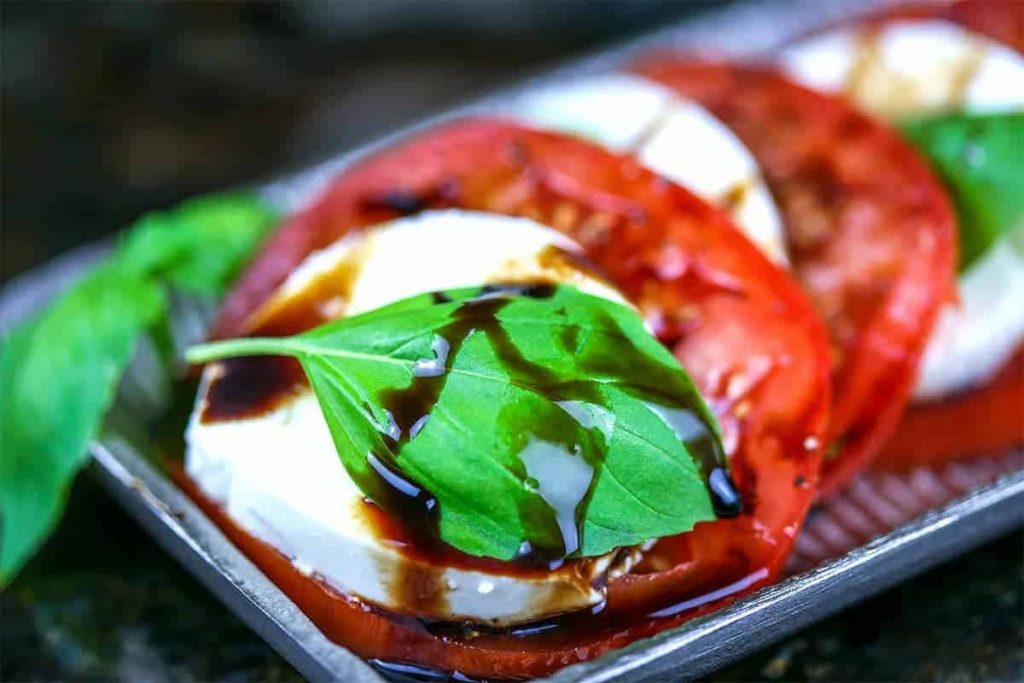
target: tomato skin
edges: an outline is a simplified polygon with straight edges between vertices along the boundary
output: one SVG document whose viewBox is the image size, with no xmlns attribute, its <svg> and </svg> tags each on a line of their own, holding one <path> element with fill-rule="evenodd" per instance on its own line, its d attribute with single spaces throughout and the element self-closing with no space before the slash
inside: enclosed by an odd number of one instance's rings
<svg viewBox="0 0 1024 683">
<path fill-rule="evenodd" d="M 895 426 L 907 402 L 921 354 L 942 303 L 951 295 L 955 262 L 955 227 L 953 210 L 943 188 L 914 150 L 889 128 L 860 114 L 841 99 L 802 88 L 771 69 L 736 64 L 697 62 L 661 54 L 634 65 L 637 73 L 666 85 L 704 105 L 735 132 L 755 156 L 778 203 L 785 222 L 794 274 L 812 299 L 831 333 L 833 360 L 833 404 L 829 439 L 837 453 L 824 464 L 820 485 L 822 497 L 838 489 L 875 456 Z"/>
<path fill-rule="evenodd" d="M 915 2 L 881 11 L 858 20 L 859 24 L 866 26 L 880 25 L 895 20 L 934 19 L 945 20 L 1009 46 L 1019 52 L 1024 52 L 1024 4 L 1016 0 L 958 0 L 954 2 Z"/>
<path fill-rule="evenodd" d="M 988 455 L 1024 445 L 1024 347 L 1022 347 L 993 380 L 985 385 L 947 398 L 913 405 L 906 413 L 876 463 L 877 468 L 904 470 L 919 466 L 933 465 L 976 455 Z"/>
<path fill-rule="evenodd" d="M 1024 54 L 1024 4 L 1016 0 L 961 0 L 950 5 L 944 11 L 938 10 L 938 16 L 949 20 L 975 32 L 985 35 Z"/>
<path fill-rule="evenodd" d="M 218 337 L 245 333 L 247 317 L 304 257 L 354 229 L 427 208 L 461 208 L 529 217 L 560 230 L 580 243 L 589 258 L 646 316 L 661 340 L 673 349 L 717 414 L 745 509 L 738 518 L 700 524 L 692 532 L 660 541 L 635 573 L 610 583 L 607 609 L 600 615 L 568 615 L 563 629 L 531 636 L 489 635 L 468 640 L 430 635 L 420 626 L 373 612 L 363 627 L 342 604 L 344 596 L 321 594 L 301 606 L 331 636 L 363 656 L 403 660 L 476 676 L 509 678 L 540 675 L 602 653 L 714 609 L 772 580 L 783 564 L 814 495 L 830 403 L 827 336 L 812 307 L 791 279 L 766 259 L 723 215 L 685 190 L 658 177 L 633 160 L 572 137 L 536 131 L 501 120 L 473 119 L 450 123 L 361 161 L 342 173 L 317 202 L 285 223 L 231 294 L 215 325 Z M 714 591 L 738 581 L 737 591 L 666 618 L 648 617 L 649 609 Z M 255 561 L 289 592 L 296 579 L 257 549 Z"/>
</svg>

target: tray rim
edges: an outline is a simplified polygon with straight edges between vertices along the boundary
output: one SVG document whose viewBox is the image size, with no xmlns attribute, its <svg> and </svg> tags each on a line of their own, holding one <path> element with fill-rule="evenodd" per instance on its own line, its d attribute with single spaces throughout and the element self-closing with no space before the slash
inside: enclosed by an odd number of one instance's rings
<svg viewBox="0 0 1024 683">
<path fill-rule="evenodd" d="M 672 676 L 673 680 L 690 679 L 707 673 L 973 547 L 1024 524 L 1024 471 L 1015 472 L 914 520 L 815 569 L 764 588 L 723 609 L 592 660 L 565 667 L 545 680 L 558 682 L 632 680 Z M 356 655 L 328 640 L 302 612 L 239 551 L 181 490 L 124 439 L 108 433 L 90 447 L 91 470 L 118 501 L 157 542 L 227 606 L 310 680 L 382 681 L 381 674 Z M 328 160 L 255 186 L 263 195 L 286 210 L 296 207 L 350 161 L 445 119 L 500 108 L 502 102 L 530 88 L 612 68 L 638 52 L 659 47 L 705 47 L 708 34 L 721 46 L 722 32 L 742 34 L 752 20 L 769 16 L 779 20 L 766 44 L 750 43 L 745 48 L 761 49 L 817 25 L 893 3 L 893 0 L 754 0 L 717 9 L 595 53 L 420 122 Z M 0 332 L 66 286 L 88 265 L 102 256 L 108 243 L 102 242 L 78 248 L 8 281 L 0 292 Z M 760 631 L 759 638 L 747 638 L 752 627 Z"/>
</svg>

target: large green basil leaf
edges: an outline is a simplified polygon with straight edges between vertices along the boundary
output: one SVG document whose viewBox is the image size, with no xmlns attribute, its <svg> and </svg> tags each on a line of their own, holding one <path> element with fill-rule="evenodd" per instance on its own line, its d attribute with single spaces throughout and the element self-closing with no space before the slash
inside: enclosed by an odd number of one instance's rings
<svg viewBox="0 0 1024 683">
<path fill-rule="evenodd" d="M 0 584 L 6 581 L 36 549 L 58 521 L 69 483 L 84 463 L 87 443 L 93 438 L 113 398 L 121 372 L 131 358 L 139 336 L 165 312 L 163 291 L 154 283 L 112 264 L 97 269 L 30 323 L 15 329 L 0 348 L 0 477 Z"/>
<path fill-rule="evenodd" d="M 966 271 L 989 248 L 1000 239 L 1008 237 L 1018 244 L 1024 243 L 1024 112 L 989 114 L 951 113 L 904 122 L 902 128 L 909 139 L 927 157 L 948 187 L 958 215 L 960 235 L 960 272 Z"/>
<path fill-rule="evenodd" d="M 191 200 L 177 209 L 144 217 L 124 235 L 114 253 L 36 316 L 14 328 L 0 343 L 0 586 L 5 585 L 46 538 L 59 519 L 69 485 L 86 460 L 86 445 L 96 436 L 122 374 L 143 334 L 163 326 L 167 313 L 164 285 L 169 283 L 200 295 L 219 295 L 266 234 L 275 216 L 265 203 L 252 195 L 232 194 Z"/>
<path fill-rule="evenodd" d="M 634 309 L 560 285 L 540 295 L 474 289 L 414 297 L 352 318 L 335 321 L 294 337 L 228 340 L 193 348 L 187 358 L 196 363 L 244 355 L 286 355 L 300 360 L 322 408 L 344 466 L 364 493 L 385 507 L 395 507 L 394 484 L 437 504 L 439 538 L 466 553 L 510 560 L 528 549 L 541 557 L 593 556 L 658 537 L 684 532 L 715 515 L 702 473 L 709 459 L 725 467 L 715 421 L 675 357 L 648 333 Z"/>
</svg>

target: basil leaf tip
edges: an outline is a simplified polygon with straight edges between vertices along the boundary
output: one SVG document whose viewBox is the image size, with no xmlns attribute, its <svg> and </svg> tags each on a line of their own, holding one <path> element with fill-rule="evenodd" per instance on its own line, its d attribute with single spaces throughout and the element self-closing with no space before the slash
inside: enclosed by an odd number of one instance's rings
<svg viewBox="0 0 1024 683">
<path fill-rule="evenodd" d="M 299 361 L 321 407 L 341 461 L 359 488 L 375 503 L 464 552 L 498 559 L 550 562 L 565 558 L 594 556 L 654 538 L 684 532 L 716 515 L 706 481 L 717 470 L 716 482 L 728 476 L 715 420 L 673 355 L 647 332 L 640 316 L 629 307 L 562 286 L 544 288 L 475 288 L 421 295 L 288 338 L 245 338 L 200 345 L 189 350 L 186 357 L 195 363 L 253 355 L 290 356 Z"/>
</svg>

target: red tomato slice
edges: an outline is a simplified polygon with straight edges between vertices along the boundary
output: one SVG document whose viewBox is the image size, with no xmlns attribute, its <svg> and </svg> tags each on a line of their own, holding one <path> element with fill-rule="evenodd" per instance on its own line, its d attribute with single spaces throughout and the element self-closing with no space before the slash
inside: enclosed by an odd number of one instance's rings
<svg viewBox="0 0 1024 683">
<path fill-rule="evenodd" d="M 913 405 L 905 414 L 879 459 L 878 466 L 887 469 L 905 469 L 973 456 L 990 454 L 1024 444 L 1024 347 L 989 384 L 945 399 Z M 1005 44 L 1024 54 L 1024 3 L 1017 0 L 962 0 L 956 3 L 920 5 L 880 18 L 885 21 L 895 18 L 934 18 L 945 19 Z"/>
<path fill-rule="evenodd" d="M 943 399 L 914 405 L 906 413 L 876 463 L 881 468 L 903 470 L 918 466 L 931 465 L 974 455 L 989 455 L 1024 444 L 1024 346 L 994 380 L 985 386 Z"/>
<path fill-rule="evenodd" d="M 486 678 L 542 675 L 573 662 L 587 659 L 710 610 L 773 579 L 788 554 L 814 493 L 829 404 L 827 337 L 811 305 L 788 276 L 769 262 L 723 215 L 683 189 L 659 178 L 635 161 L 569 136 L 545 133 L 498 120 L 470 120 L 448 124 L 368 158 L 342 173 L 316 203 L 286 222 L 230 295 L 216 326 L 218 336 L 244 333 L 247 317 L 305 256 L 354 229 L 432 207 L 457 207 L 533 218 L 567 233 L 584 247 L 589 258 L 644 312 L 662 340 L 674 350 L 718 415 L 745 510 L 738 518 L 700 524 L 693 532 L 660 542 L 637 572 L 611 583 L 604 614 L 567 616 L 559 628 L 517 634 L 439 635 L 411 620 L 374 612 L 295 574 L 290 565 L 212 511 L 215 518 L 331 637 L 365 657 L 404 661 Z M 676 603 L 682 604 L 659 615 L 650 613 Z"/>
<path fill-rule="evenodd" d="M 874 11 L 851 19 L 845 18 L 822 27 L 816 27 L 804 35 L 819 35 L 836 28 L 847 27 L 852 24 L 870 31 L 892 21 L 943 20 L 947 21 L 1006 45 L 1020 52 L 1024 52 L 1024 4 L 1018 0 L 945 0 L 923 1 L 918 0 Z"/>
<path fill-rule="evenodd" d="M 953 211 L 944 189 L 915 151 L 889 128 L 862 115 L 841 99 L 808 90 L 765 68 L 721 63 L 700 63 L 662 56 L 637 64 L 636 71 L 698 101 L 734 130 L 756 158 L 784 216 L 794 274 L 812 299 L 830 331 L 832 346 L 833 401 L 829 440 L 832 450 L 823 467 L 820 486 L 823 497 L 839 488 L 875 456 L 893 430 L 907 402 L 921 354 L 941 304 L 951 293 L 955 261 L 955 227 Z"/>
<path fill-rule="evenodd" d="M 940 19 L 949 21 L 1011 47 L 1020 52 L 1024 52 L 1024 4 L 1018 0 L 961 0 L 954 2 L 918 2 L 881 11 L 859 21 L 866 26 L 881 24 L 897 19 Z"/>
<path fill-rule="evenodd" d="M 961 0 L 950 5 L 944 10 L 935 7 L 936 16 L 947 19 L 1011 47 L 1024 54 L 1024 4 L 1018 0 Z"/>
<path fill-rule="evenodd" d="M 1004 449 L 1024 443 L 1024 363 L 1019 356 L 1011 360 L 992 384 L 940 400 L 910 405 L 878 459 L 878 467 L 890 469 L 903 469 L 978 455 L 990 455 Z M 1024 3 L 1017 0 L 961 0 L 957 2 L 919 3 L 890 8 L 856 20 L 858 26 L 868 30 L 896 21 L 945 20 L 1002 43 L 1020 52 L 1024 52 Z"/>
</svg>

